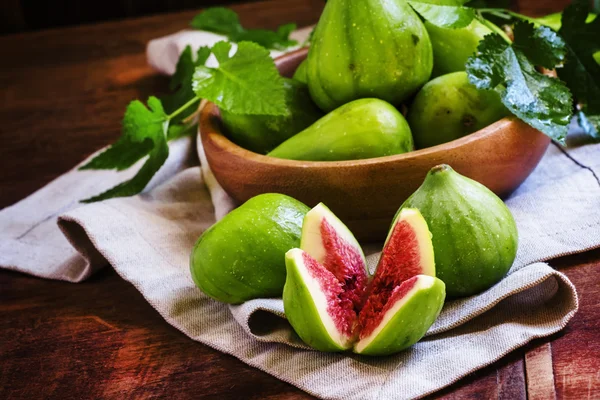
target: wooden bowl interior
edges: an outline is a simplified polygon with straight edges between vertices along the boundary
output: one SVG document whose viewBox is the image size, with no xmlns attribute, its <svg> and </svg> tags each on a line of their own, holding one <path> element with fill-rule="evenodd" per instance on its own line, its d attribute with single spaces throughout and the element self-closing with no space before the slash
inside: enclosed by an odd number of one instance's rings
<svg viewBox="0 0 600 400">
<path fill-rule="evenodd" d="M 288 78 L 292 78 L 296 70 L 301 63 L 306 59 L 308 52 L 308 48 L 302 48 L 295 51 L 289 53 L 281 57 L 276 60 L 277 67 L 281 75 Z"/>
</svg>

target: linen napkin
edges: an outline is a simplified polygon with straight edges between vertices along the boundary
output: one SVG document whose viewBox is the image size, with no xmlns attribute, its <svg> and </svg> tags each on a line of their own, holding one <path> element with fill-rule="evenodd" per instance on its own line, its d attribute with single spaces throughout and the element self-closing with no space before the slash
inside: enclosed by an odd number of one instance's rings
<svg viewBox="0 0 600 400">
<path fill-rule="evenodd" d="M 170 155 L 165 165 L 141 195 L 82 205 L 77 201 L 98 193 L 131 176 L 135 172 L 85 171 L 72 170 L 17 204 L 0 211 L 0 266 L 41 277 L 78 282 L 88 277 L 96 270 L 110 264 L 120 276 L 134 285 L 166 321 L 191 338 L 224 352 L 319 397 L 337 399 L 405 399 L 422 397 L 454 382 L 468 374 L 491 363 L 535 338 L 551 335 L 564 327 L 577 310 L 578 304 L 575 288 L 565 276 L 542 262 L 558 256 L 585 251 L 600 246 L 600 171 L 599 144 L 565 150 L 552 144 L 542 161 L 530 177 L 506 202 L 516 218 L 520 236 L 517 258 L 508 276 L 489 290 L 477 296 L 449 302 L 425 339 L 406 351 L 391 357 L 372 358 L 346 354 L 324 354 L 305 348 L 285 319 L 281 299 L 262 299 L 231 307 L 212 300 L 201 293 L 194 285 L 189 272 L 189 253 L 199 235 L 215 221 L 215 211 L 222 215 L 233 207 L 233 203 L 217 184 L 206 163 L 202 161 L 203 174 L 198 164 L 203 149 L 196 149 L 192 138 L 183 138 L 170 143 Z M 376 261 L 381 245 L 373 244 L 366 249 L 370 266 Z M 157 65 L 156 54 L 149 51 L 150 64 Z M 204 39 L 198 35 L 196 45 Z"/>
</svg>

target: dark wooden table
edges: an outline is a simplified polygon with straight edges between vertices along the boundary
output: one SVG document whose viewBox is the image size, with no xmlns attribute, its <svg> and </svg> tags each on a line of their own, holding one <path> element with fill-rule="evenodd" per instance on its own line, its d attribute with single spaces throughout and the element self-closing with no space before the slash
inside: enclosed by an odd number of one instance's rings
<svg viewBox="0 0 600 400">
<path fill-rule="evenodd" d="M 165 322 L 131 285 L 120 279 L 109 267 L 84 283 L 74 284 L 44 280 L 0 270 L 0 399 L 167 398 L 310 398 L 305 393 L 237 360 L 191 340 Z M 194 11 L 98 25 L 0 37 L 0 164 L 0 208 L 13 204 L 67 170 L 95 150 L 112 142 L 118 137 L 122 113 L 130 100 L 160 93 L 166 89 L 167 79 L 156 75 L 146 64 L 144 50 L 148 40 L 186 27 Z M 600 250 L 579 255 L 552 261 L 552 265 L 567 274 L 577 287 L 581 302 L 580 311 L 564 331 L 552 337 L 537 341 L 446 389 L 435 397 L 458 399 L 554 399 L 600 399 Z M 321 0 L 272 1 L 234 6 L 249 27 L 274 27 L 280 23 L 293 21 L 302 26 L 315 23 L 323 4 Z M 520 2 L 521 11 L 540 15 L 563 7 L 565 1 Z"/>
</svg>

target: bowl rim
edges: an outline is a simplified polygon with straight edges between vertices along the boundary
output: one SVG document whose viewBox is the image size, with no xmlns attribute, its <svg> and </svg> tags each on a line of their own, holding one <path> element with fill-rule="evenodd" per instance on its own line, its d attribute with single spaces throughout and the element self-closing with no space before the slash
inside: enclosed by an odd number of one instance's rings
<svg viewBox="0 0 600 400">
<path fill-rule="evenodd" d="M 451 150 L 488 138 L 494 135 L 501 134 L 511 125 L 525 125 L 529 128 L 525 123 L 514 116 L 505 117 L 475 132 L 449 142 L 426 148 L 415 150 L 400 154 L 365 159 L 337 161 L 309 161 L 282 159 L 253 152 L 234 143 L 224 134 L 222 129 L 220 111 L 217 105 L 211 102 L 207 102 L 202 109 L 199 116 L 198 135 L 206 140 L 210 140 L 223 150 L 245 159 L 256 163 L 276 165 L 284 167 L 311 168 L 328 168 L 332 169 L 393 163 L 400 161 L 406 161 L 424 156 L 431 156 L 437 154 L 446 153 Z M 307 48 L 302 48 L 275 58 L 275 63 L 283 61 L 288 58 L 296 57 L 300 53 L 307 52 Z M 543 135 L 539 130 L 538 134 Z"/>
</svg>

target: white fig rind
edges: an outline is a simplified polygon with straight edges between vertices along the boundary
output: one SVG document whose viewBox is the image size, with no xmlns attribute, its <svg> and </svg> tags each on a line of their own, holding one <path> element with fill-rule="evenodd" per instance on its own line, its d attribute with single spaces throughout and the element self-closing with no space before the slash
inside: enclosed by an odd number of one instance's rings
<svg viewBox="0 0 600 400">
<path fill-rule="evenodd" d="M 304 285 L 313 301 L 321 322 L 327 333 L 330 339 L 337 346 L 343 348 L 347 348 L 351 347 L 351 338 L 341 333 L 337 328 L 331 316 L 327 311 L 327 300 L 319 281 L 313 278 L 307 268 L 304 262 L 303 255 L 304 251 L 298 248 L 289 250 L 286 254 L 286 258 L 293 261 Z M 306 323 L 313 324 L 318 323 L 318 321 L 305 321 Z"/>
</svg>

